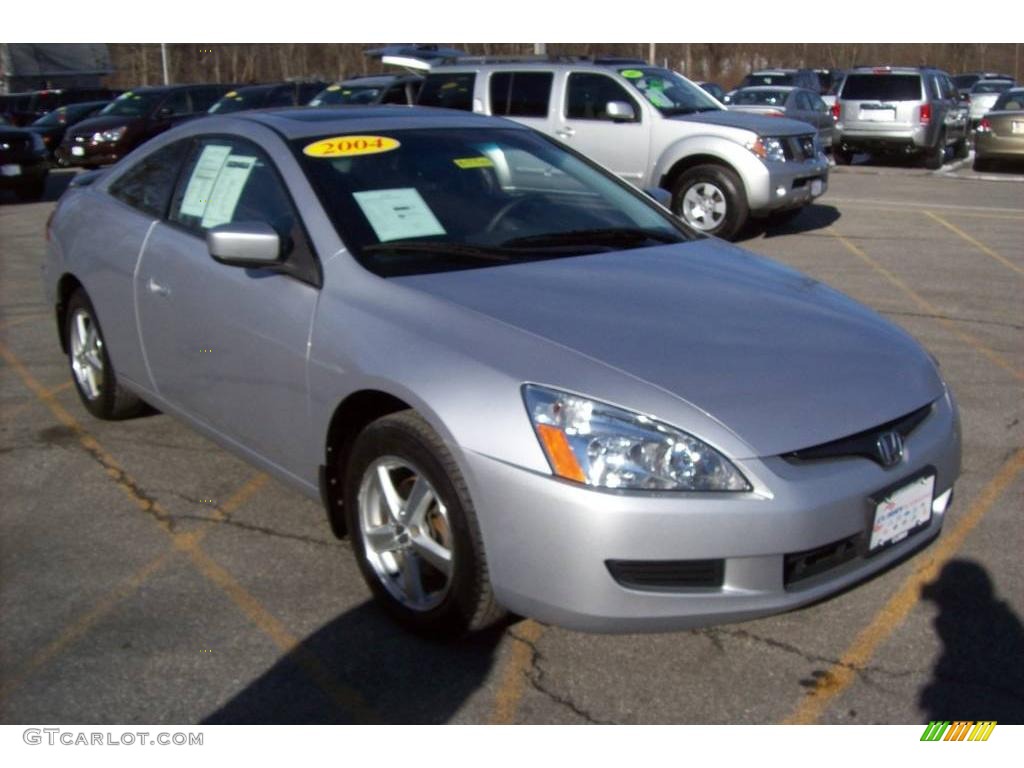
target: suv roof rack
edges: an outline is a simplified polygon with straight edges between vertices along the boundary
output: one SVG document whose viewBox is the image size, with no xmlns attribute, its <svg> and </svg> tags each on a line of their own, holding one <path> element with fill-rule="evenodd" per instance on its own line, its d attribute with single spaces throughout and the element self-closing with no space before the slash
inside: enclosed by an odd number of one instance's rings
<svg viewBox="0 0 1024 768">
<path fill-rule="evenodd" d="M 550 54 L 546 55 L 464 56 L 448 57 L 441 59 L 438 63 L 442 65 L 457 64 L 492 64 L 515 63 L 588 63 L 611 66 L 616 65 L 630 65 L 649 66 L 648 62 L 642 58 L 624 57 L 561 55 Z"/>
</svg>

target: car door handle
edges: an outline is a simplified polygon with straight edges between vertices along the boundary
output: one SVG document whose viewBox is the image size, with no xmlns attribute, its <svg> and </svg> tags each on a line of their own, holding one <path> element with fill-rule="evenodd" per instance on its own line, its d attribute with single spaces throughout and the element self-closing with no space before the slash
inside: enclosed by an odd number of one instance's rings
<svg viewBox="0 0 1024 768">
<path fill-rule="evenodd" d="M 147 287 L 150 292 L 157 295 L 166 297 L 170 295 L 170 289 L 161 285 L 151 278 L 148 281 Z"/>
<path fill-rule="evenodd" d="M 567 126 L 560 129 L 556 130 L 556 135 L 566 139 L 570 138 L 575 135 L 575 129 L 570 126 Z"/>
</svg>

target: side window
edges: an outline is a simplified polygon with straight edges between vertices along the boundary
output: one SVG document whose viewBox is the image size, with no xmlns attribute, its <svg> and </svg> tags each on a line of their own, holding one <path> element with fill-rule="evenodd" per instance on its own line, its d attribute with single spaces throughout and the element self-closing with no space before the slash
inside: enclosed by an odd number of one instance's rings
<svg viewBox="0 0 1024 768">
<path fill-rule="evenodd" d="M 223 94 L 225 90 L 216 88 L 204 87 L 191 89 L 190 93 L 192 104 L 192 111 L 197 112 L 206 112 Z"/>
<path fill-rule="evenodd" d="M 812 95 L 810 99 L 812 106 L 812 110 L 820 112 L 824 112 L 828 111 L 828 107 L 824 101 L 820 97 L 816 95 Z"/>
<path fill-rule="evenodd" d="M 941 99 L 941 89 L 939 79 L 935 76 L 926 76 L 925 80 L 927 84 L 927 97 L 932 100 Z"/>
<path fill-rule="evenodd" d="M 799 91 L 795 95 L 795 103 L 798 110 L 811 111 L 813 108 L 811 101 L 807 92 Z"/>
<path fill-rule="evenodd" d="M 295 86 L 291 84 L 276 87 L 269 92 L 262 106 L 267 108 L 274 107 L 292 106 L 295 102 Z"/>
<path fill-rule="evenodd" d="M 607 115 L 606 108 L 608 103 L 614 101 L 625 102 L 632 107 L 636 116 L 634 122 L 639 122 L 640 109 L 636 101 L 628 94 L 624 88 L 608 76 L 595 73 L 570 73 L 568 80 L 566 107 L 566 116 L 571 119 L 584 120 L 613 120 Z"/>
<path fill-rule="evenodd" d="M 291 236 L 298 223 L 298 218 L 280 179 L 264 152 L 248 141 L 231 138 L 206 138 L 196 143 L 188 159 L 172 204 L 169 219 L 201 235 L 208 229 L 222 224 L 238 222 L 261 222 L 269 224 L 284 238 Z"/>
<path fill-rule="evenodd" d="M 408 105 L 408 100 L 404 82 L 390 86 L 385 92 L 380 101 L 383 104 L 391 104 Z"/>
<path fill-rule="evenodd" d="M 547 117 L 549 110 L 549 102 L 552 88 L 553 72 L 496 72 L 491 75 L 489 86 L 490 94 L 491 114 L 498 116 Z"/>
<path fill-rule="evenodd" d="M 421 105 L 473 111 L 473 93 L 475 82 L 476 73 L 440 73 L 429 75 L 424 82 L 417 102 Z"/>
<path fill-rule="evenodd" d="M 945 99 L 958 100 L 958 92 L 951 80 L 951 79 L 944 75 L 943 74 L 942 79 L 943 88 L 945 92 Z"/>
<path fill-rule="evenodd" d="M 114 197 L 146 214 L 155 218 L 161 218 L 165 216 L 178 173 L 191 140 L 183 140 L 167 146 L 152 153 L 138 162 L 113 182 L 108 191 Z"/>
<path fill-rule="evenodd" d="M 173 116 L 187 114 L 191 111 L 188 93 L 184 90 L 177 90 L 168 95 L 161 104 L 160 111 L 166 115 Z"/>
</svg>

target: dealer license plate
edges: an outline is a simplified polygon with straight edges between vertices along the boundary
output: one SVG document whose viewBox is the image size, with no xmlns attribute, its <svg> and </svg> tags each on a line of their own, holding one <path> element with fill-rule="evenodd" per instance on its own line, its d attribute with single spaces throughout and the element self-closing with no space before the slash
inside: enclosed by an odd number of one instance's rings
<svg viewBox="0 0 1024 768">
<path fill-rule="evenodd" d="M 5 164 L 0 167 L 0 175 L 7 177 L 17 176 L 21 174 L 21 169 L 19 164 Z"/>
<path fill-rule="evenodd" d="M 909 533 L 927 524 L 931 517 L 935 479 L 935 475 L 928 475 L 914 480 L 890 493 L 878 502 L 875 511 L 869 546 L 869 552 L 898 542 L 907 537 Z"/>
<path fill-rule="evenodd" d="M 821 179 L 815 179 L 811 181 L 811 195 L 814 197 L 820 196 L 822 193 L 823 187 Z"/>
<path fill-rule="evenodd" d="M 859 111 L 858 116 L 860 120 L 865 121 L 892 122 L 896 120 L 896 110 L 893 108 L 862 108 Z"/>
<path fill-rule="evenodd" d="M 75 146 L 71 148 L 71 154 L 75 156 L 84 156 L 85 152 L 84 148 L 80 146 Z"/>
</svg>

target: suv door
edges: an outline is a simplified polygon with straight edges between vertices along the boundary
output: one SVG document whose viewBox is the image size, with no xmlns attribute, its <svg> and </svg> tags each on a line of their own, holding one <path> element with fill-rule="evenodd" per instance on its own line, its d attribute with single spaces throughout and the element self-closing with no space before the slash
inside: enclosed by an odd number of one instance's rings
<svg viewBox="0 0 1024 768">
<path fill-rule="evenodd" d="M 507 117 L 550 135 L 554 132 L 552 118 L 556 110 L 552 101 L 554 90 L 554 72 L 549 70 L 539 70 L 519 71 L 499 70 L 490 72 L 487 80 L 485 112 L 494 116 Z"/>
<path fill-rule="evenodd" d="M 313 458 L 307 412 L 306 347 L 319 289 L 311 282 L 271 269 L 248 269 L 216 263 L 209 253 L 205 239 L 207 230 L 222 223 L 263 222 L 272 226 L 291 247 L 285 260 L 297 267 L 315 265 L 311 244 L 282 178 L 264 150 L 248 140 L 208 136 L 195 142 L 171 202 L 169 220 L 156 224 L 143 253 L 136 282 L 140 330 L 156 391 L 163 400 L 230 441 L 298 476 Z"/>
<path fill-rule="evenodd" d="M 966 138 L 969 131 L 969 108 L 965 103 L 960 101 L 959 93 L 949 77 L 944 72 L 937 75 L 944 106 L 944 124 L 946 128 L 947 141 L 958 141 Z"/>
<path fill-rule="evenodd" d="M 622 85 L 609 75 L 594 71 L 575 71 L 569 73 L 565 83 L 563 100 L 560 112 L 555 118 L 554 135 L 569 146 L 608 168 L 626 180 L 637 185 L 641 184 L 648 170 L 650 143 L 650 115 L 645 115 L 644 108 Z M 632 107 L 635 117 L 631 120 L 613 118 L 606 113 L 609 102 L 623 102 Z"/>
</svg>

